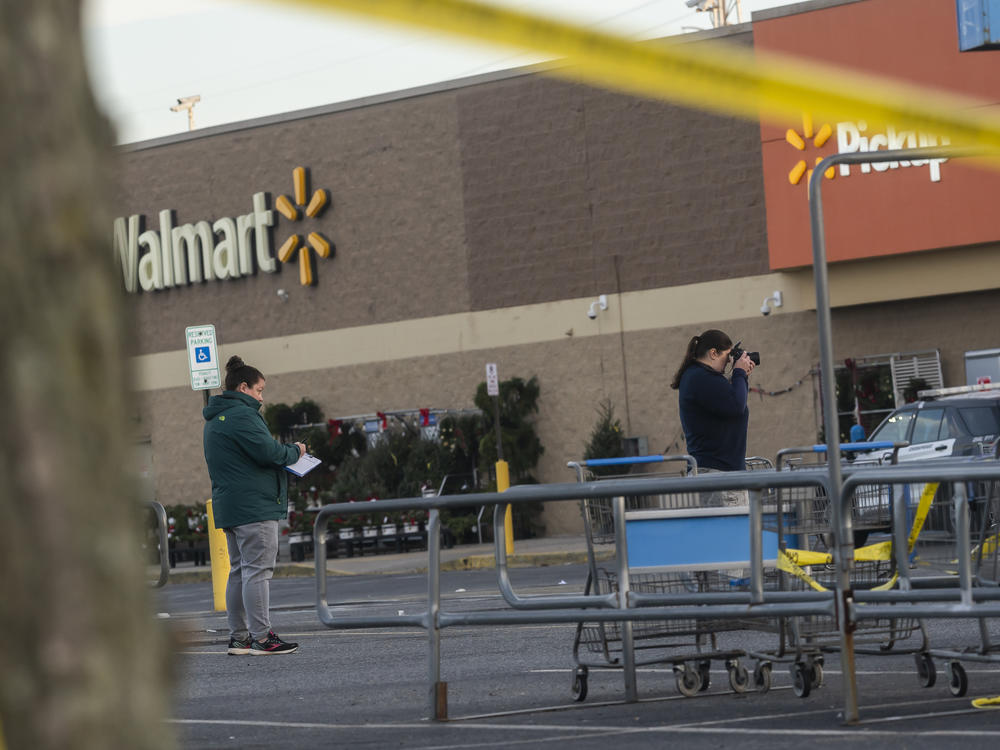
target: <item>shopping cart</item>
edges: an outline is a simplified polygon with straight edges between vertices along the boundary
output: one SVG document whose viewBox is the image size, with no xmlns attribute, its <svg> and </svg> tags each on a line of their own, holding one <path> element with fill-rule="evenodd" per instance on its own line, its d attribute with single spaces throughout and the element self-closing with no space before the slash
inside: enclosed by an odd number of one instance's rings
<svg viewBox="0 0 1000 750">
<path fill-rule="evenodd" d="M 781 590 L 834 590 L 836 572 L 833 562 L 834 518 L 830 499 L 823 488 L 782 488 L 776 495 L 776 513 L 765 515 L 765 529 L 775 531 L 779 542 L 778 565 Z M 834 617 L 813 615 L 782 618 L 773 621 L 778 641 L 773 651 L 750 652 L 766 669 L 767 661 L 788 662 L 795 694 L 804 698 L 823 684 L 824 654 L 840 648 L 840 631 Z M 850 572 L 851 589 L 868 589 L 892 586 L 896 581 L 891 542 L 885 541 L 863 547 L 873 533 L 891 530 L 893 487 L 881 484 L 860 485 L 850 498 L 850 510 L 856 550 Z M 912 644 L 905 651 L 919 653 L 927 648 L 926 632 L 916 618 L 871 618 L 860 621 L 853 635 L 855 649 L 862 653 L 900 653 L 900 644 L 919 634 L 919 644 Z M 895 462 L 900 448 L 906 445 L 897 443 L 848 443 L 841 446 L 846 455 L 855 454 L 843 462 L 843 472 Z M 776 464 L 778 472 L 825 465 L 827 449 L 823 444 L 805 447 L 784 449 L 777 454 Z M 769 684 L 769 670 L 757 679 Z"/>
<path fill-rule="evenodd" d="M 723 526 L 737 536 L 736 550 L 748 546 L 747 505 L 726 505 L 717 493 L 688 492 L 654 495 L 625 496 L 630 591 L 659 594 L 746 591 L 748 586 L 749 553 L 731 555 L 732 549 L 719 538 L 716 545 L 705 545 L 705 535 Z M 639 621 L 631 622 L 633 650 L 644 652 L 635 665 L 672 664 L 678 691 L 689 697 L 709 688 L 712 661 L 724 662 L 731 688 L 740 694 L 751 686 L 751 677 L 740 661 L 745 652 L 738 648 L 723 648 L 718 635 L 747 628 L 753 625 L 744 621 L 684 618 L 662 621 Z M 623 624 L 582 622 L 577 625 L 573 647 L 575 665 L 572 693 L 575 701 L 586 699 L 589 669 L 623 669 Z M 569 463 L 580 482 L 635 477 L 697 475 L 696 459 L 687 455 L 657 456 L 620 459 L 598 459 Z M 588 575 L 584 594 L 605 594 L 618 592 L 617 574 L 600 566 L 598 546 L 613 545 L 616 539 L 611 499 L 587 499 L 581 501 L 588 552 Z M 747 460 L 747 469 L 772 469 L 770 460 L 754 457 Z M 677 534 L 678 526 L 674 526 L 674 534 L 660 522 L 687 524 L 688 532 Z M 612 476 L 593 473 L 609 467 L 620 472 Z"/>
<path fill-rule="evenodd" d="M 908 519 L 912 519 L 909 539 L 910 585 L 918 589 L 958 587 L 962 564 L 961 557 L 965 555 L 973 587 L 1000 587 L 1000 482 L 992 480 L 904 486 Z M 987 618 L 977 618 L 978 643 L 926 648 L 915 655 L 918 679 L 923 687 L 932 687 L 936 682 L 935 657 L 946 661 L 949 689 L 956 698 L 965 695 L 968 689 L 968 676 L 962 662 L 1000 663 L 1000 645 L 991 640 Z M 963 460 L 969 463 L 998 460 L 1000 441 L 996 441 L 980 454 Z M 949 463 L 964 459 L 948 458 Z"/>
</svg>

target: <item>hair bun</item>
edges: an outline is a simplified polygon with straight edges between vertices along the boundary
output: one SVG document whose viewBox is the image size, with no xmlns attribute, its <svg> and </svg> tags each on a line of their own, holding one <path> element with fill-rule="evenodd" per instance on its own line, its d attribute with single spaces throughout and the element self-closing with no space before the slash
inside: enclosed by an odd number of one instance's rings
<svg viewBox="0 0 1000 750">
<path fill-rule="evenodd" d="M 228 361 L 226 367 L 226 371 L 231 371 L 239 369 L 245 366 L 243 360 L 239 356 L 233 355 Z"/>
</svg>

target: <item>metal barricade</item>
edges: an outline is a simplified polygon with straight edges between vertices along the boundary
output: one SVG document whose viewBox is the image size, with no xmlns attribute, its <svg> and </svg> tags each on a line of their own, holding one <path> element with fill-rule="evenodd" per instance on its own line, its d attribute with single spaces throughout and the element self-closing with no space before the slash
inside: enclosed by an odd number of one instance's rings
<svg viewBox="0 0 1000 750">
<path fill-rule="evenodd" d="M 476 504 L 498 505 L 588 499 L 612 498 L 615 517 L 624 520 L 624 494 L 644 495 L 725 490 L 749 490 L 749 512 L 750 581 L 746 590 L 703 594 L 684 592 L 654 594 L 631 590 L 628 566 L 617 562 L 618 594 L 520 595 L 511 587 L 504 541 L 504 512 L 494 513 L 496 569 L 498 588 L 512 610 L 455 612 L 440 611 L 440 546 L 438 509 L 467 506 L 468 497 L 431 497 L 381 501 L 386 512 L 416 509 L 429 511 L 428 534 L 428 603 L 426 612 L 396 616 L 334 616 L 328 603 L 325 556 L 325 524 L 330 516 L 363 513 L 362 503 L 326 505 L 318 511 L 314 527 L 316 549 L 317 611 L 321 623 L 331 628 L 420 627 L 428 632 L 430 717 L 439 720 L 447 717 L 446 683 L 440 680 L 440 640 L 442 629 L 457 626 L 595 622 L 622 623 L 623 645 L 622 654 L 626 701 L 638 700 L 630 626 L 632 622 L 699 619 L 732 620 L 814 613 L 831 614 L 835 607 L 833 592 L 772 592 L 764 590 L 761 537 L 761 491 L 789 483 L 823 483 L 823 475 L 807 470 L 781 477 L 772 472 L 734 472 L 685 477 L 636 478 L 631 480 L 519 486 L 502 493 L 485 493 L 474 496 Z M 615 524 L 618 550 L 628 551 L 623 521 Z"/>
<path fill-rule="evenodd" d="M 160 565 L 159 579 L 150 582 L 150 586 L 158 588 L 165 586 L 169 579 L 169 574 L 168 523 L 164 506 L 157 501 L 149 501 L 146 506 L 152 511 L 156 521 L 158 554 Z"/>
<path fill-rule="evenodd" d="M 1000 561 L 997 542 L 1000 538 L 1000 481 L 995 480 L 902 485 L 900 494 L 906 501 L 906 522 L 910 529 L 907 541 L 909 587 L 917 589 L 952 589 L 959 585 L 959 557 L 967 546 L 971 586 L 995 589 L 1000 585 Z M 933 658 L 945 659 L 950 693 L 959 698 L 968 691 L 968 676 L 962 662 L 1000 663 L 1000 645 L 992 642 L 986 617 L 978 617 L 976 621 L 979 642 L 931 644 L 915 654 L 917 675 L 922 687 L 933 687 L 938 676 Z M 964 459 L 967 463 L 996 462 L 999 442 L 982 454 Z M 951 458 L 948 463 L 959 464 L 964 460 Z"/>
<path fill-rule="evenodd" d="M 958 588 L 927 590 L 911 587 L 905 550 L 905 510 L 899 502 L 893 507 L 893 539 L 904 541 L 894 545 L 893 556 L 899 571 L 898 585 L 890 590 L 858 590 L 840 584 L 839 569 L 833 581 L 837 590 L 771 591 L 764 586 L 762 492 L 794 486 L 819 486 L 828 481 L 827 471 L 806 468 L 783 472 L 752 471 L 670 477 L 515 487 L 506 492 L 476 495 L 476 504 L 497 505 L 589 499 L 612 498 L 616 520 L 625 518 L 624 495 L 649 495 L 691 491 L 748 490 L 750 502 L 750 581 L 747 591 L 650 593 L 632 590 L 629 567 L 617 562 L 618 594 L 518 596 L 509 580 L 503 530 L 503 513 L 494 513 L 497 584 L 510 610 L 442 612 L 440 605 L 440 569 L 439 508 L 465 507 L 470 500 L 458 497 L 414 498 L 382 501 L 385 511 L 429 510 L 427 611 L 394 616 L 335 616 L 328 605 L 325 557 L 325 523 L 330 516 L 364 513 L 363 504 L 338 504 L 321 507 L 313 527 L 316 540 L 317 613 L 322 624 L 330 628 L 419 627 L 427 631 L 430 718 L 447 718 L 447 689 L 440 672 L 441 633 L 445 628 L 459 626 L 594 622 L 621 623 L 623 674 L 626 701 L 638 700 L 630 622 L 695 619 L 720 620 L 841 615 L 843 637 L 840 655 L 843 674 L 844 722 L 856 721 L 857 709 L 855 686 L 853 629 L 861 620 L 883 618 L 971 618 L 1000 616 L 1000 587 L 973 586 L 969 537 L 958 536 Z M 858 485 L 945 481 L 1000 480 L 1000 461 L 975 464 L 941 464 L 933 466 L 886 466 L 858 469 L 845 476 L 840 494 L 842 507 L 849 507 L 851 493 Z M 623 524 L 616 523 L 618 549 L 628 549 Z M 836 554 L 842 545 L 838 542 L 833 561 L 839 567 L 843 561 Z"/>
<path fill-rule="evenodd" d="M 765 518 L 765 527 L 777 532 L 780 546 L 778 560 L 781 591 L 835 590 L 838 586 L 834 556 L 836 530 L 832 504 L 825 487 L 812 488 L 788 487 L 777 492 L 776 513 Z M 773 623 L 777 641 L 773 651 L 752 652 L 753 657 L 788 663 L 796 696 L 805 697 L 823 684 L 824 654 L 842 649 L 841 631 L 836 617 L 809 615 L 781 619 Z M 853 547 L 864 545 L 872 531 L 890 531 L 892 519 L 892 491 L 889 485 L 874 483 L 855 486 L 843 511 L 852 521 Z M 917 633 L 921 636 L 919 644 L 911 644 L 909 650 L 915 652 L 926 648 L 926 635 L 916 618 L 870 618 L 856 624 L 853 634 L 854 650 L 873 653 L 900 653 L 900 644 Z M 856 554 L 850 565 L 849 580 L 852 589 L 870 589 L 889 584 L 894 572 L 889 548 L 883 546 Z M 841 462 L 845 476 L 861 469 L 895 463 L 898 451 L 905 443 L 851 443 L 840 446 L 847 452 L 865 452 Z M 776 462 L 779 471 L 795 471 L 804 468 L 825 468 L 826 445 L 783 449 L 778 454 Z"/>
</svg>

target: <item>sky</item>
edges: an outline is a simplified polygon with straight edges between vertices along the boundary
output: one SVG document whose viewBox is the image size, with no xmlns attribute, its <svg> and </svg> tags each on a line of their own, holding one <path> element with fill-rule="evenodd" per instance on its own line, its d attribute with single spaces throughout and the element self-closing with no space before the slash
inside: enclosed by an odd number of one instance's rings
<svg viewBox="0 0 1000 750">
<path fill-rule="evenodd" d="M 98 102 L 114 124 L 118 143 L 131 143 L 184 132 L 188 129 L 187 113 L 170 111 L 180 97 L 202 96 L 194 108 L 194 126 L 202 128 L 324 105 L 540 62 L 543 58 L 532 53 L 361 20 L 353 16 L 304 9 L 287 0 L 84 0 L 83 25 L 88 71 Z M 489 0 L 496 4 L 638 39 L 669 36 L 712 27 L 711 14 L 690 9 L 684 0 Z M 793 0 L 741 0 L 742 20 L 749 21 L 752 12 L 787 4 Z"/>
</svg>

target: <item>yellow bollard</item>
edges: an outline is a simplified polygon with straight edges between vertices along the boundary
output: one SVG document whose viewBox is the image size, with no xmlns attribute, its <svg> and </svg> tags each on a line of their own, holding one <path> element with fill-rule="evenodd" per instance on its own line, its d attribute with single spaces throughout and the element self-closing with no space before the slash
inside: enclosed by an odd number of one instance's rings
<svg viewBox="0 0 1000 750">
<path fill-rule="evenodd" d="M 225 595 L 230 566 L 226 536 L 224 530 L 215 528 L 212 500 L 208 499 L 206 503 L 209 532 L 209 543 L 215 611 L 226 611 Z"/>
<path fill-rule="evenodd" d="M 512 515 L 512 506 L 508 504 L 505 508 L 505 540 L 506 554 L 511 556 L 514 552 L 514 545 Z M 506 461 L 501 460 L 496 463 L 497 489 L 498 493 L 506 491 L 510 487 L 509 478 L 509 467 Z"/>
</svg>

